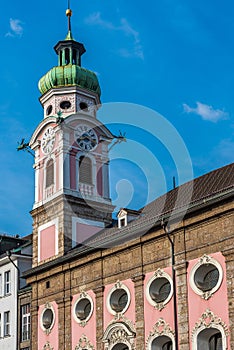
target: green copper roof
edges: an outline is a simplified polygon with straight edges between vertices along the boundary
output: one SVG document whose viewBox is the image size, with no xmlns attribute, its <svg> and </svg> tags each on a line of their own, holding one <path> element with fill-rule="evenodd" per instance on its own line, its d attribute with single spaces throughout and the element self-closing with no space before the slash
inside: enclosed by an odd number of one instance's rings
<svg viewBox="0 0 234 350">
<path fill-rule="evenodd" d="M 42 95 L 48 91 L 52 88 L 62 87 L 69 86 L 78 86 L 96 93 L 100 96 L 101 95 L 101 91 L 99 83 L 96 74 L 93 72 L 76 65 L 69 64 L 64 66 L 58 66 L 54 67 L 43 76 L 39 81 L 38 86 Z"/>
</svg>

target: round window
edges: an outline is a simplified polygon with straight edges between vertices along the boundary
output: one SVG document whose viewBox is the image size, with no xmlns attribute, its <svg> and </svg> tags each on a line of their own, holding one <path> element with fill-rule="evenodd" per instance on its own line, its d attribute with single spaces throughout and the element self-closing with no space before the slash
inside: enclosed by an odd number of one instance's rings
<svg viewBox="0 0 234 350">
<path fill-rule="evenodd" d="M 153 280 L 154 281 L 150 284 L 149 291 L 150 297 L 157 303 L 161 303 L 165 301 L 168 297 L 170 295 L 171 289 L 171 285 L 168 279 L 164 277 L 160 277 Z"/>
<path fill-rule="evenodd" d="M 46 110 L 46 115 L 48 116 L 52 113 L 52 109 L 53 109 L 52 105 L 49 105 Z"/>
<path fill-rule="evenodd" d="M 81 103 L 79 105 L 81 110 L 88 110 L 88 106 L 87 103 L 83 102 L 79 102 Z"/>
<path fill-rule="evenodd" d="M 47 310 L 46 308 L 42 315 L 42 323 L 43 327 L 47 330 L 51 328 L 53 324 L 54 320 L 54 315 L 52 309 L 48 308 Z"/>
<path fill-rule="evenodd" d="M 218 290 L 221 285 L 223 278 L 223 270 L 221 264 L 214 258 L 207 255 L 203 255 L 199 260 L 192 268 L 190 274 L 190 285 L 194 292 L 200 296 L 204 299 L 207 300 Z"/>
<path fill-rule="evenodd" d="M 113 310 L 118 313 L 123 311 L 126 307 L 128 303 L 128 295 L 125 289 L 119 288 L 121 289 L 117 289 L 113 292 L 112 293 L 110 297 L 110 305 Z"/>
<path fill-rule="evenodd" d="M 60 104 L 61 109 L 64 109 L 65 110 L 70 108 L 71 106 L 71 102 L 69 101 L 62 101 Z"/>
<path fill-rule="evenodd" d="M 149 280 L 146 286 L 146 296 L 149 303 L 155 308 L 161 311 L 166 305 L 170 300 L 173 294 L 173 283 L 171 278 L 169 274 L 167 274 L 164 270 L 158 269 L 157 270 L 152 276 Z"/>
<path fill-rule="evenodd" d="M 194 275 L 194 280 L 195 284 L 198 288 L 204 292 L 206 292 L 212 290 L 217 284 L 219 280 L 219 272 L 217 268 L 217 267 L 212 264 L 202 264 L 196 271 Z"/>
<path fill-rule="evenodd" d="M 86 320 L 90 315 L 91 311 L 91 303 L 89 299 L 85 298 L 83 298 L 78 301 L 75 308 L 75 313 L 77 318 L 82 321 Z"/>
</svg>

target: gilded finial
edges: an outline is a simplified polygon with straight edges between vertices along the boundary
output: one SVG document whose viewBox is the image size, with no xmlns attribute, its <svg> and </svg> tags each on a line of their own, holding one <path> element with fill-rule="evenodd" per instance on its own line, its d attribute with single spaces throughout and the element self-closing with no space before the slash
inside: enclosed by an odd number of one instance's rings
<svg viewBox="0 0 234 350">
<path fill-rule="evenodd" d="M 68 34 L 66 39 L 72 39 L 71 28 L 71 22 L 72 10 L 70 8 L 70 0 L 68 0 L 68 7 L 66 11 L 66 15 L 68 18 Z"/>
</svg>

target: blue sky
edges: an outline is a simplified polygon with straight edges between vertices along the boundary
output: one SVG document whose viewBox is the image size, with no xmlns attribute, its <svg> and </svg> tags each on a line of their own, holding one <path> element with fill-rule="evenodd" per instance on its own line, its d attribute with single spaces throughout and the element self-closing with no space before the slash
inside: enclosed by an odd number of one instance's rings
<svg viewBox="0 0 234 350">
<path fill-rule="evenodd" d="M 191 178 L 191 171 L 187 172 L 186 164 L 180 164 L 180 175 L 171 140 L 180 136 L 190 156 L 195 177 L 233 161 L 234 147 L 233 97 L 234 93 L 234 6 L 232 1 L 202 0 L 193 1 L 189 0 L 147 0 L 143 1 L 104 0 L 76 1 L 72 0 L 71 5 L 73 10 L 72 29 L 75 39 L 83 43 L 87 51 L 83 58 L 82 66 L 97 72 L 102 89 L 102 100 L 104 107 L 99 117 L 103 116 L 113 132 L 125 131 L 129 142 L 113 147 L 111 156 L 113 160 L 111 169 L 112 191 L 115 204 L 136 208 L 145 205 L 147 201 L 171 188 L 173 175 L 179 184 Z M 37 81 L 58 62 L 53 47 L 58 41 L 64 39 L 67 31 L 67 21 L 65 15 L 66 1 L 45 0 L 35 3 L 23 1 L 10 0 L 4 3 L 0 24 L 0 41 L 1 45 L 0 66 L 1 81 L 0 102 L 0 159 L 1 165 L 0 180 L 0 232 L 26 234 L 31 232 L 31 220 L 29 212 L 32 208 L 34 192 L 33 158 L 29 154 L 16 152 L 17 142 L 23 137 L 29 139 L 35 128 L 44 116 L 38 98 Z M 125 105 L 117 114 L 112 104 L 110 109 L 106 103 L 121 102 L 141 105 L 145 107 L 145 112 L 137 116 L 137 127 L 134 127 L 134 113 L 125 125 L 117 115 L 130 107 Z M 159 113 L 169 124 L 161 123 L 148 112 L 148 108 Z M 160 139 L 161 127 L 165 127 L 164 134 L 168 133 L 168 138 Z M 139 146 L 139 159 L 130 160 L 136 153 Z M 146 119 L 151 132 L 144 130 Z M 151 196 L 146 195 L 150 191 Z"/>
</svg>

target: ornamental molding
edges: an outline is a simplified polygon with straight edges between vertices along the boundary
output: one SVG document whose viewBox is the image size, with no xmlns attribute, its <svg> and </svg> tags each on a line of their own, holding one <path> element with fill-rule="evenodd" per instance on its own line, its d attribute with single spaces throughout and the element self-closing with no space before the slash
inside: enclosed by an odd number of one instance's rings
<svg viewBox="0 0 234 350">
<path fill-rule="evenodd" d="M 192 331 L 192 339 L 202 330 L 208 328 L 216 328 L 220 330 L 222 330 L 226 337 L 230 334 L 229 333 L 228 326 L 223 322 L 221 318 L 216 315 L 209 309 L 207 309 L 201 316 L 197 323 L 195 325 Z"/>
<path fill-rule="evenodd" d="M 223 270 L 221 264 L 215 259 L 208 255 L 204 254 L 193 267 L 191 270 L 190 277 L 190 285 L 194 292 L 202 298 L 202 299 L 207 300 L 218 290 L 222 283 L 223 279 Z M 219 274 L 219 278 L 217 283 L 215 287 L 208 291 L 203 291 L 196 286 L 195 281 L 195 274 L 198 269 L 203 265 L 205 265 L 206 264 L 211 264 L 215 266 L 218 270 Z"/>
<path fill-rule="evenodd" d="M 227 350 L 227 336 L 229 335 L 229 331 L 227 325 L 223 322 L 221 318 L 215 315 L 211 310 L 207 309 L 201 316 L 197 323 L 195 325 L 192 331 L 191 337 L 192 343 L 192 350 L 198 350 L 198 338 L 200 333 L 205 330 L 209 331 L 209 329 L 214 329 L 218 330 L 221 334 L 222 338 L 222 349 Z"/>
<path fill-rule="evenodd" d="M 175 339 L 175 333 L 170 326 L 163 318 L 160 318 L 156 323 L 154 326 L 152 331 L 150 332 L 146 342 L 146 349 L 149 350 L 151 349 L 151 345 L 154 339 L 160 336 L 164 336 L 163 335 L 168 337 L 172 340 L 173 346 L 174 349 Z"/>
<path fill-rule="evenodd" d="M 43 347 L 42 350 L 54 350 L 54 349 L 50 344 L 48 340 Z"/>
<path fill-rule="evenodd" d="M 135 350 L 135 339 L 136 333 L 131 322 L 125 318 L 124 317 L 124 322 L 114 322 L 112 321 L 108 326 L 103 336 L 104 349 L 106 350 L 110 350 L 117 344 L 122 343 L 126 345 L 131 350 Z"/>
<path fill-rule="evenodd" d="M 82 334 L 81 338 L 80 338 L 78 343 L 76 347 L 75 346 L 75 350 L 94 350 L 94 346 L 91 343 L 86 335 Z"/>
</svg>

